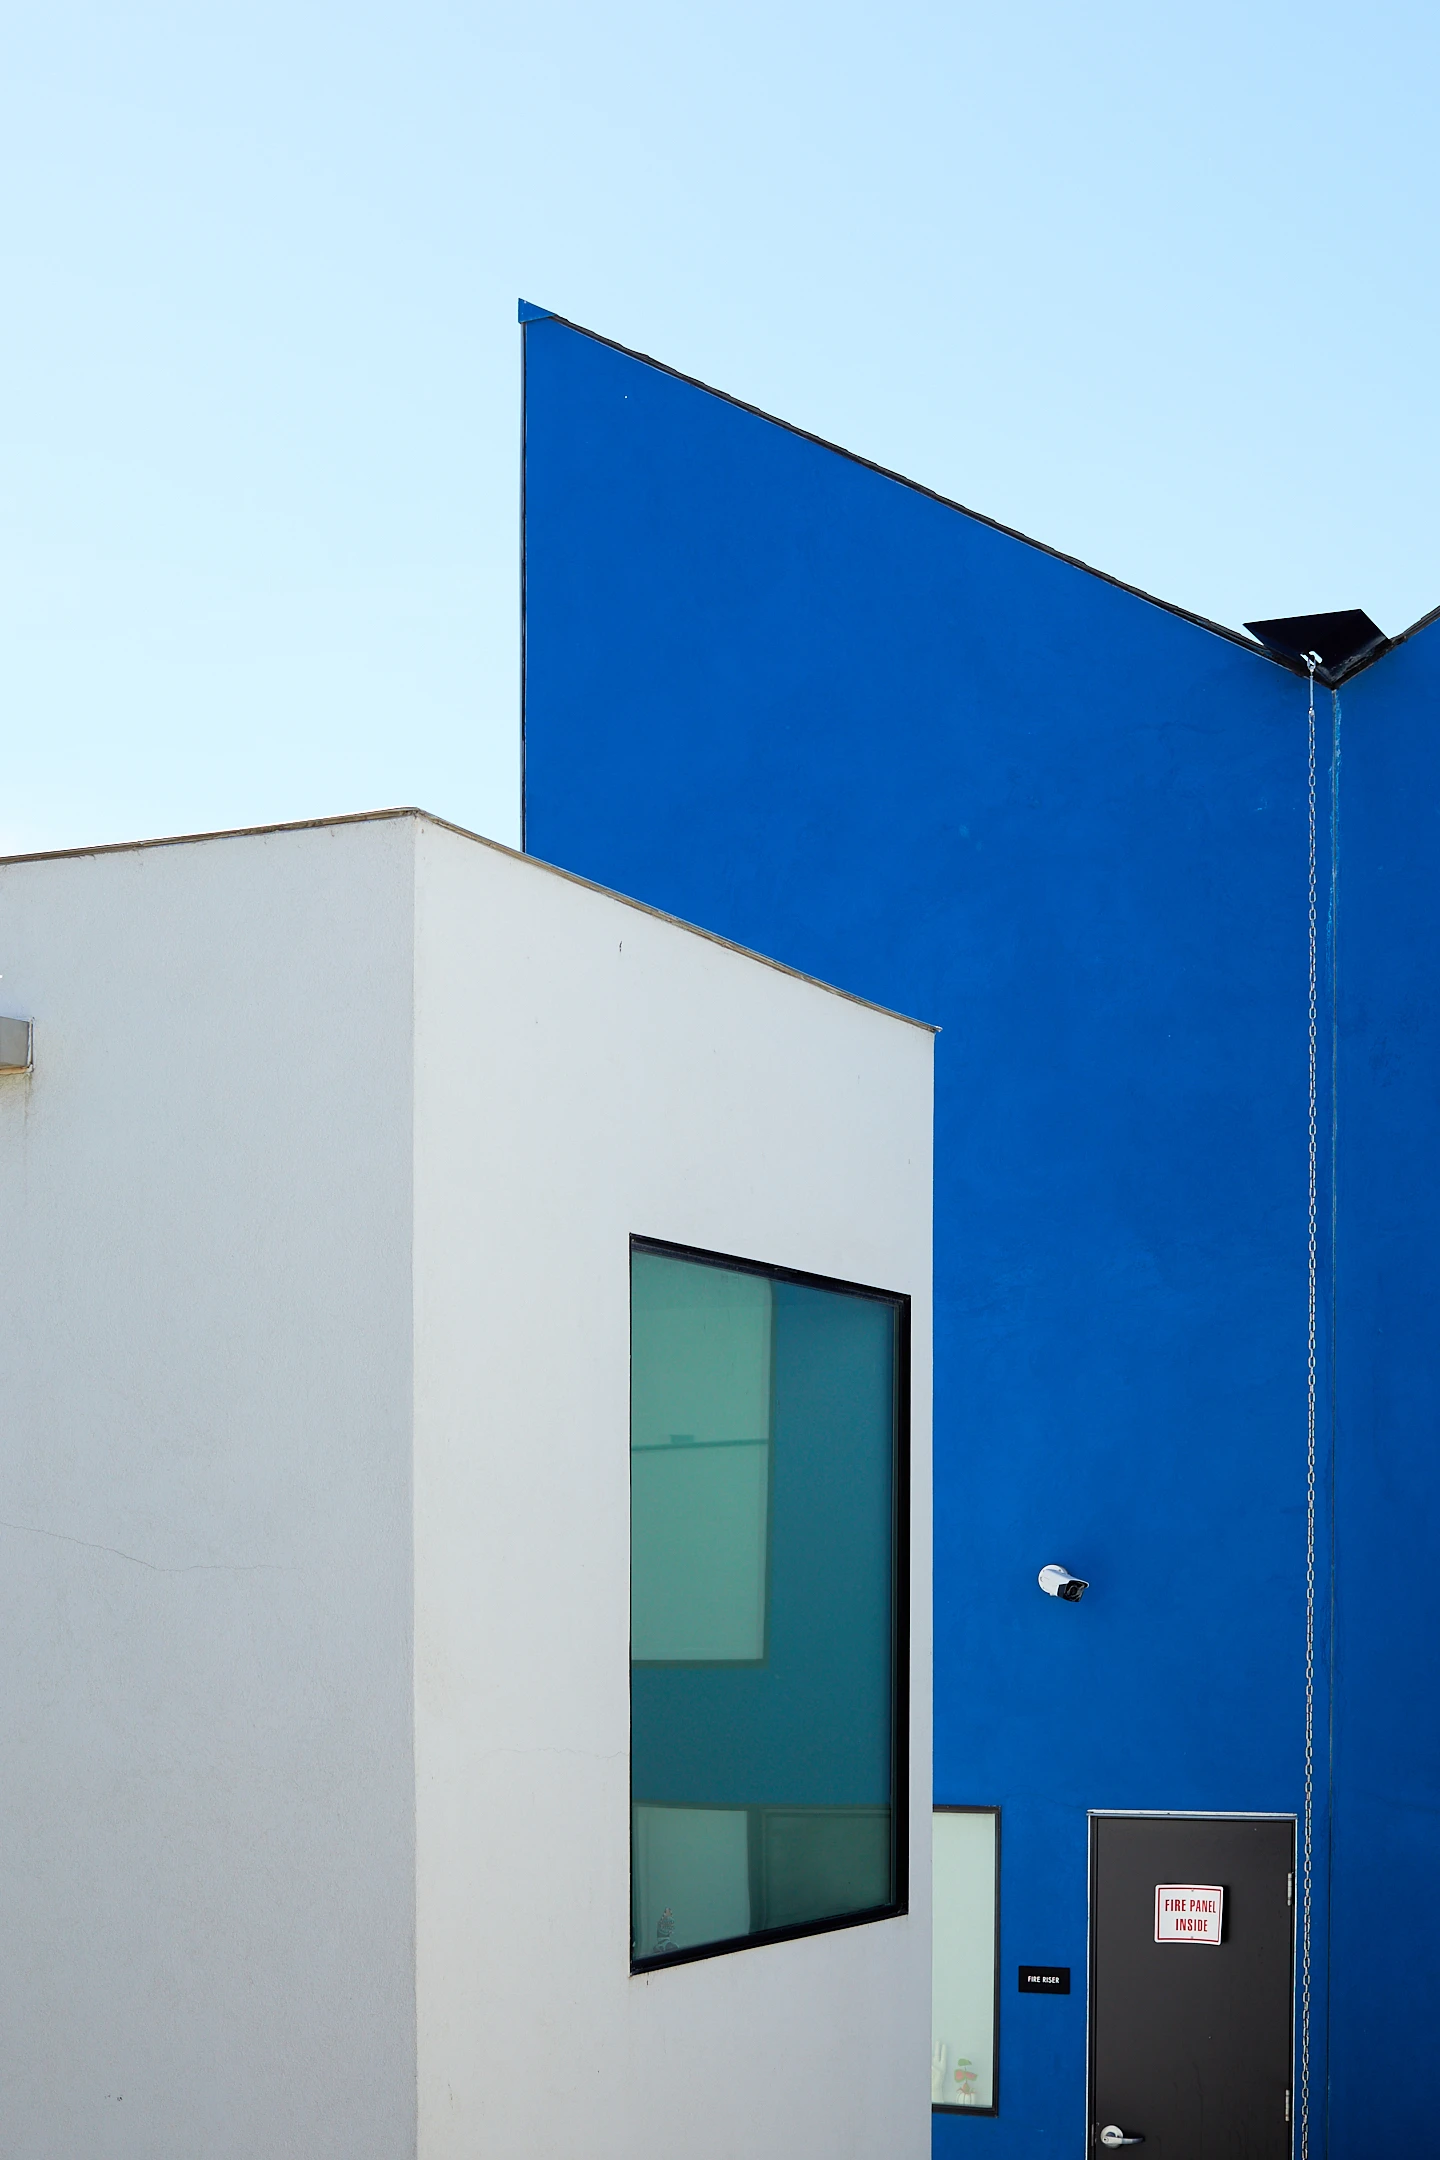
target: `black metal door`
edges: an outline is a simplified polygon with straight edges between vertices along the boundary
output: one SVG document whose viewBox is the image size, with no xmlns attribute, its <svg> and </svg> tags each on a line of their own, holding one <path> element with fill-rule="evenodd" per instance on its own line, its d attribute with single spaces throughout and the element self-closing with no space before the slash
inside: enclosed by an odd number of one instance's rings
<svg viewBox="0 0 1440 2160">
<path fill-rule="evenodd" d="M 1284 2160 L 1291 2153 L 1294 1824 L 1286 1819 L 1099 1817 L 1092 1818 L 1090 2149 L 1097 2153 L 1134 2138 L 1137 2160 Z"/>
</svg>

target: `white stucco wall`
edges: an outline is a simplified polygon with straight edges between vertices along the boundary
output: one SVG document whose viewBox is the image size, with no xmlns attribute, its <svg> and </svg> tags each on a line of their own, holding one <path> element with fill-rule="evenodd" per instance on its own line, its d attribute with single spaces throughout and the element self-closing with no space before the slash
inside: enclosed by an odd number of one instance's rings
<svg viewBox="0 0 1440 2160">
<path fill-rule="evenodd" d="M 605 2160 L 660 2146 L 696 2160 L 917 2160 L 928 2148 L 930 1037 L 538 866 L 412 815 L 0 865 L 0 1010 L 34 1017 L 34 1075 L 0 1077 L 0 1791 L 0 2151 L 7 2160 Z M 631 1978 L 628 1967 L 628 1237 L 633 1231 L 912 1293 L 914 1300 L 911 1916 Z"/>
<path fill-rule="evenodd" d="M 930 1036 L 534 866 L 427 824 L 417 838 L 415 1566 L 419 2113 L 421 2160 L 620 2160 L 651 2149 L 709 2160 L 915 2160 L 929 2151 L 929 1472 L 931 1040 Z M 632 1232 L 911 1293 L 914 1301 L 911 1916 L 630 1977 L 628 1961 L 628 1239 Z"/>
<path fill-rule="evenodd" d="M 33 1078 L 0 1078 L 0 1937 L 0 2150 L 8 2160 L 400 2160 L 414 2151 L 410 1256 L 413 819 L 0 866 L 0 1009 L 35 1016 Z"/>
</svg>

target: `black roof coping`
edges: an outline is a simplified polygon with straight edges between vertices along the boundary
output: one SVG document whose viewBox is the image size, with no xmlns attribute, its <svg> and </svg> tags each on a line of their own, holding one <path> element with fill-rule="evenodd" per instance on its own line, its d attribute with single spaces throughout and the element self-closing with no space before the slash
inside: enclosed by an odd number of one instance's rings
<svg viewBox="0 0 1440 2160">
<path fill-rule="evenodd" d="M 1349 670 L 1363 657 L 1378 657 L 1378 650 L 1391 642 L 1363 610 L 1350 609 L 1303 616 L 1248 622 L 1244 627 L 1268 649 L 1292 660 L 1303 660 L 1313 651 L 1327 677 Z"/>
<path fill-rule="evenodd" d="M 1420 631 L 1440 622 L 1440 607 L 1430 611 L 1391 639 L 1359 609 L 1245 624 L 1249 636 L 1151 593 L 876 462 L 558 313 L 521 299 L 517 311 L 522 330 L 534 323 L 552 321 L 559 325 L 847 460 L 1171 615 L 1304 676 L 1304 651 L 1321 652 L 1317 677 L 1332 688 Z M 1347 628 L 1353 641 L 1345 645 Z"/>
</svg>

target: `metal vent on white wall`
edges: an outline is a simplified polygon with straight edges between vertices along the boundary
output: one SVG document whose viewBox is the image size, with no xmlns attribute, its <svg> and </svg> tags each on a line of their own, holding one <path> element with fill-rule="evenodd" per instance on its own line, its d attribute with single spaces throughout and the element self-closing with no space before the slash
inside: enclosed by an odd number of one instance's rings
<svg viewBox="0 0 1440 2160">
<path fill-rule="evenodd" d="M 32 1061 L 32 1025 L 29 1020 L 11 1017 L 0 1017 L 0 1073 L 24 1072 L 30 1069 Z"/>
</svg>

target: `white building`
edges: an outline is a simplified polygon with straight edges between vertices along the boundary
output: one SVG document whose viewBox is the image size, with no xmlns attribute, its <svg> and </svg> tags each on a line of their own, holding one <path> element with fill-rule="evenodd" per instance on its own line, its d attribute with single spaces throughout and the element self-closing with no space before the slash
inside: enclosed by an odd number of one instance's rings
<svg viewBox="0 0 1440 2160">
<path fill-rule="evenodd" d="M 33 1022 L 33 1068 L 0 1075 L 0 1385 L 4 1438 L 3 2150 L 13 2160 L 492 2160 L 683 2153 L 687 2160 L 916 2160 L 929 2150 L 929 1446 L 931 1034 L 414 811 L 13 862 L 0 866 L 0 1011 Z M 875 1404 L 855 1413 L 842 1475 L 822 1468 L 861 1383 L 822 1364 L 858 1316 L 895 1376 L 894 1524 Z M 630 1466 L 636 1467 L 637 1752 L 632 1809 Z M 860 1583 L 854 1644 L 829 1622 L 838 1554 Z M 801 1609 L 812 1632 L 774 1694 Z M 885 1645 L 864 1617 L 895 1601 Z"/>
</svg>

